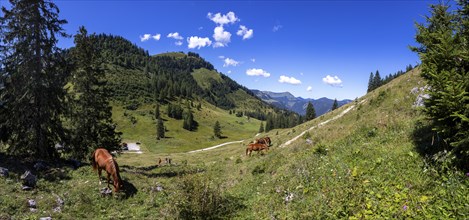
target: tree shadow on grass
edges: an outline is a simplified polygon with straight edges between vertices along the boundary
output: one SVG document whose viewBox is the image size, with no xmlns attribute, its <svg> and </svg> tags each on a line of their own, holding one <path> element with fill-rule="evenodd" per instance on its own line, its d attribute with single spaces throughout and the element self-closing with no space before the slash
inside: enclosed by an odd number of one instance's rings
<svg viewBox="0 0 469 220">
<path fill-rule="evenodd" d="M 205 169 L 190 167 L 185 166 L 173 165 L 166 167 L 159 172 L 149 172 L 154 170 L 157 168 L 163 168 L 157 165 L 154 165 L 146 167 L 137 167 L 133 166 L 123 165 L 121 171 L 124 172 L 141 175 L 145 176 L 149 178 L 157 178 L 162 177 L 169 178 L 178 176 L 182 176 L 187 174 L 191 174 L 200 173 L 205 171 Z"/>
<path fill-rule="evenodd" d="M 88 166 L 90 163 L 84 163 L 80 161 L 74 160 L 58 159 L 54 161 L 47 161 L 31 158 L 19 156 L 7 155 L 3 153 L 0 153 L 0 167 L 8 169 L 9 174 L 15 177 L 12 178 L 18 178 L 27 171 L 31 172 L 39 178 L 51 182 L 57 182 L 61 180 L 70 180 L 71 178 L 69 174 L 71 170 L 75 170 L 83 166 Z"/>
</svg>

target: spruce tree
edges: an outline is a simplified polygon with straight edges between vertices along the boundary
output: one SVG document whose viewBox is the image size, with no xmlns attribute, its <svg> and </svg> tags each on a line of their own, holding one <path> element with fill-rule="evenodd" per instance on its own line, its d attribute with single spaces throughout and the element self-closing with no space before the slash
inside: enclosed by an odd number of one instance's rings
<svg viewBox="0 0 469 220">
<path fill-rule="evenodd" d="M 10 134 L 7 139 L 9 153 L 35 156 L 35 158 L 48 159 L 59 157 L 54 148 L 55 144 L 64 141 L 65 134 L 61 119 L 64 108 L 65 87 L 67 72 L 65 62 L 62 51 L 57 47 L 57 36 L 68 37 L 61 26 L 68 22 L 59 18 L 58 14 L 59 10 L 55 4 L 46 0 L 10 0 L 11 10 L 1 7 L 2 13 L 0 20 L 0 38 L 2 42 L 0 46 L 0 52 L 2 75 L 3 81 L 8 81 L 2 94 L 7 111 L 4 112 L 2 126 L 8 128 Z"/>
<path fill-rule="evenodd" d="M 263 122 L 261 122 L 259 130 L 259 133 L 263 133 L 265 131 L 264 127 Z"/>
<path fill-rule="evenodd" d="M 372 71 L 370 74 L 370 75 L 368 83 L 368 87 L 367 92 L 369 92 L 373 91 L 374 87 L 373 83 L 374 75 Z"/>
<path fill-rule="evenodd" d="M 165 130 L 163 121 L 160 116 L 159 118 L 158 116 L 157 120 L 156 129 L 157 133 L 156 137 L 158 140 L 162 138 L 165 138 Z"/>
<path fill-rule="evenodd" d="M 155 119 L 161 118 L 160 117 L 160 107 L 158 103 L 157 102 L 155 109 Z"/>
<path fill-rule="evenodd" d="M 214 136 L 218 138 L 219 138 L 223 137 L 221 136 L 222 134 L 221 127 L 219 121 L 215 121 L 217 122 L 214 124 L 213 132 L 214 130 Z"/>
<path fill-rule="evenodd" d="M 335 99 L 333 105 L 332 106 L 332 110 L 331 108 L 332 111 L 338 108 L 338 104 L 337 99 Z"/>
<path fill-rule="evenodd" d="M 190 109 L 186 109 L 186 111 L 184 113 L 183 128 L 190 131 L 193 131 L 195 127 L 195 123 L 194 120 L 193 115 Z"/>
<path fill-rule="evenodd" d="M 109 150 L 119 150 L 120 138 L 120 133 L 115 131 L 116 126 L 112 120 L 112 108 L 109 104 L 109 97 L 110 92 L 105 87 L 106 83 L 104 70 L 101 66 L 101 59 L 98 52 L 95 47 L 95 35 L 88 35 L 87 31 L 84 27 L 80 27 L 78 32 L 75 36 L 75 47 L 71 52 L 75 65 L 71 79 L 73 85 L 72 112 L 72 121 L 73 126 L 72 131 L 72 151 L 77 158 L 85 158 L 90 152 L 99 147 L 105 148 Z"/>
<path fill-rule="evenodd" d="M 469 50 L 467 44 L 469 41 L 469 2 L 462 0 L 459 4 L 460 8 L 457 13 L 452 12 L 448 12 L 450 6 L 444 5 L 431 5 L 431 16 L 426 18 L 426 24 L 418 24 L 416 39 L 421 47 L 413 47 L 412 50 L 418 53 L 422 62 L 421 67 L 421 74 L 431 88 L 428 92 L 431 97 L 425 101 L 424 111 L 432 120 L 433 130 L 437 132 L 438 136 L 444 140 L 443 144 L 444 148 L 450 150 L 465 164 L 469 158 Z"/>
<path fill-rule="evenodd" d="M 371 90 L 374 90 L 382 85 L 382 79 L 378 70 L 377 70 L 374 76 L 373 81 L 373 89 Z"/>
<path fill-rule="evenodd" d="M 308 121 L 313 119 L 316 118 L 316 113 L 314 107 L 311 102 L 308 102 L 308 104 L 306 110 L 306 120 Z"/>
</svg>

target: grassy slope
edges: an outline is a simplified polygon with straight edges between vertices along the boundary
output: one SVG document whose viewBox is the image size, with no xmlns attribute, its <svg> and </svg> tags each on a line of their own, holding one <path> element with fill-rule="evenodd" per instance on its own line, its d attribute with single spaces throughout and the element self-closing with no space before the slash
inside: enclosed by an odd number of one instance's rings
<svg viewBox="0 0 469 220">
<path fill-rule="evenodd" d="M 469 194 L 467 177 L 457 171 L 442 175 L 436 172 L 434 167 L 428 165 L 416 149 L 412 135 L 415 125 L 422 116 L 411 106 L 416 97 L 409 92 L 414 86 L 424 86 L 416 70 L 414 70 L 354 102 L 316 119 L 291 129 L 274 130 L 266 134 L 273 138 L 273 147 L 264 157 L 256 154 L 250 158 L 244 156 L 244 147 L 240 144 L 229 145 L 210 151 L 195 153 L 169 153 L 165 155 L 157 153 L 159 145 L 143 144 L 149 151 L 143 155 L 127 154 L 118 157 L 127 191 L 125 195 L 121 194 L 116 198 L 101 198 L 98 193 L 99 186 L 96 182 L 96 174 L 87 166 L 74 170 L 62 167 L 58 180 L 45 180 L 46 174 L 41 174 L 37 189 L 27 192 L 19 190 L 20 185 L 16 180 L 19 172 L 14 172 L 9 179 L 0 178 L 0 212 L 4 216 L 14 216 L 18 218 L 34 218 L 50 215 L 55 218 L 166 218 L 202 218 L 219 217 L 241 219 L 257 219 L 368 218 L 372 219 L 389 218 L 463 218 L 469 214 Z M 338 115 L 355 104 L 353 109 L 339 118 L 309 131 L 312 144 L 302 137 L 283 149 L 278 146 L 304 131 Z M 155 168 L 156 157 L 170 155 L 176 165 Z M 216 111 L 206 104 L 203 111 L 214 118 L 224 115 L 223 121 L 240 119 Z M 66 198 L 62 212 L 55 213 L 51 210 L 56 206 L 56 196 Z M 31 213 L 26 206 L 27 198 L 36 199 L 39 212 Z M 135 134 L 146 131 L 142 128 L 135 128 Z M 163 186 L 163 191 L 156 190 L 156 186 Z M 137 127 L 143 119 L 138 118 Z"/>
</svg>

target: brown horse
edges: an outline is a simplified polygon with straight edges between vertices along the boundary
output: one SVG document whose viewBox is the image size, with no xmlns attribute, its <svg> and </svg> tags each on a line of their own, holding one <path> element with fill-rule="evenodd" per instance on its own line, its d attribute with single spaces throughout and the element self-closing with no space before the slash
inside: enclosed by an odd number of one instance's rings
<svg viewBox="0 0 469 220">
<path fill-rule="evenodd" d="M 251 156 L 252 151 L 258 151 L 258 153 L 265 149 L 266 150 L 270 149 L 269 148 L 267 144 L 260 144 L 254 143 L 252 144 L 248 144 L 248 147 L 246 149 L 246 156 Z"/>
<path fill-rule="evenodd" d="M 107 183 L 108 183 L 107 187 L 109 188 L 110 175 L 111 176 L 113 177 L 113 181 L 114 191 L 118 192 L 123 185 L 119 172 L 119 168 L 117 163 L 112 156 L 106 149 L 102 148 L 98 148 L 93 152 L 92 157 L 92 165 L 94 170 L 98 169 L 98 175 L 101 185 L 101 171 L 104 170 L 107 172 Z"/>
<path fill-rule="evenodd" d="M 271 145 L 271 141 L 270 137 L 265 137 L 263 138 L 257 139 L 253 142 L 256 144 L 265 144 L 269 146 Z"/>
</svg>

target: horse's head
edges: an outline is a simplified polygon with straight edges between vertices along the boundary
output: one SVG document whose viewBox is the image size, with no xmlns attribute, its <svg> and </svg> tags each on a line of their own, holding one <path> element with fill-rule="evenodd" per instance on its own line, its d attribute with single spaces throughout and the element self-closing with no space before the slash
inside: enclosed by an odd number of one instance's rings
<svg viewBox="0 0 469 220">
<path fill-rule="evenodd" d="M 119 178 L 121 177 L 116 177 L 115 179 L 114 177 L 113 183 L 114 187 L 114 191 L 117 192 L 122 188 L 123 188 L 123 181 Z"/>
</svg>

